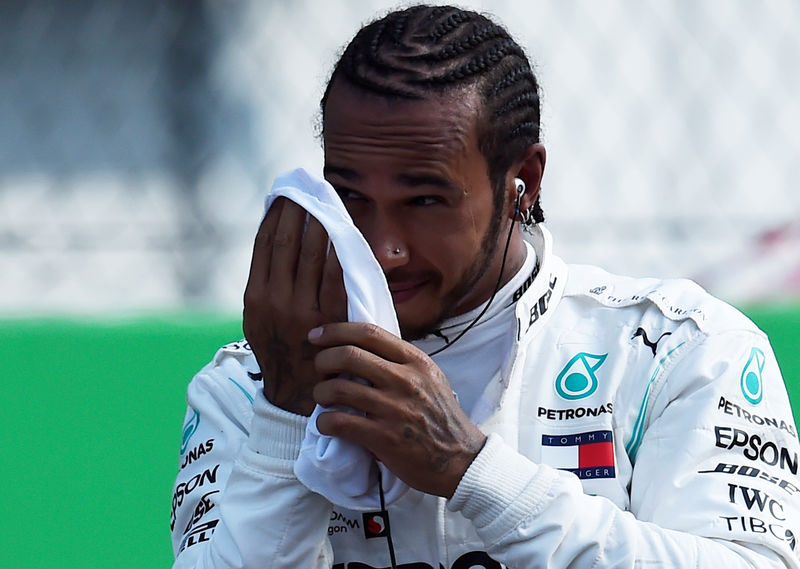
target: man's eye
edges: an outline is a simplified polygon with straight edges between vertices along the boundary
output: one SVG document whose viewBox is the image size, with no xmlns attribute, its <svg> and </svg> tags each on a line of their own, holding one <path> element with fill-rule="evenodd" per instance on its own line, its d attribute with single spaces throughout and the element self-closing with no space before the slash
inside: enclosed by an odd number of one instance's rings
<svg viewBox="0 0 800 569">
<path fill-rule="evenodd" d="M 440 197 L 436 196 L 417 196 L 410 200 L 411 205 L 418 206 L 427 206 L 439 204 L 443 201 Z"/>
<path fill-rule="evenodd" d="M 345 188 L 335 188 L 335 190 L 343 202 L 357 200 L 362 198 L 361 194 L 352 190 Z"/>
</svg>

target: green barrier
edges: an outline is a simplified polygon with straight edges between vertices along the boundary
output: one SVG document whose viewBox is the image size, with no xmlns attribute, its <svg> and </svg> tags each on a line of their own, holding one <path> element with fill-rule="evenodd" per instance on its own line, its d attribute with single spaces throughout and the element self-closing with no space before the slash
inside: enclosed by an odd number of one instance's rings
<svg viewBox="0 0 800 569">
<path fill-rule="evenodd" d="M 800 349 L 800 306 L 770 306 L 764 307 L 745 309 L 745 313 L 769 336 L 791 398 L 796 422 L 800 424 Z"/>
<path fill-rule="evenodd" d="M 193 316 L 86 321 L 43 320 L 0 322 L 0 358 L 4 388 L 3 418 L 4 448 L 11 448 L 11 458 L 5 451 L 1 470 L 4 489 L 0 503 L 5 525 L 0 535 L 5 566 L 25 568 L 120 568 L 171 567 L 172 553 L 168 530 L 173 481 L 178 468 L 178 452 L 185 409 L 185 386 L 196 371 L 210 359 L 218 346 L 241 337 L 241 325 L 233 318 Z"/>
<path fill-rule="evenodd" d="M 185 386 L 194 373 L 211 358 L 218 346 L 241 337 L 240 318 L 215 315 L 174 315 L 113 320 L 26 319 L 0 322 L 0 369 L 4 382 L 2 424 L 5 450 L 0 472 L 4 485 L 0 505 L 5 522 L 0 536 L 5 566 L 30 568 L 73 567 L 114 567 L 118 568 L 169 567 L 173 560 L 168 531 L 172 483 L 178 468 L 178 450 L 185 407 Z M 794 347 L 800 337 L 800 307 L 751 309 L 746 312 L 770 335 L 796 409 L 800 409 L 800 355 Z"/>
</svg>

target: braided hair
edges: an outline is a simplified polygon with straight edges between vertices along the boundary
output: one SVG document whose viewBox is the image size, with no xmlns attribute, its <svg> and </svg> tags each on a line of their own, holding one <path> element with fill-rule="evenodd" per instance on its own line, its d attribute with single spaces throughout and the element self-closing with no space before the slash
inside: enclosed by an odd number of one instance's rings
<svg viewBox="0 0 800 569">
<path fill-rule="evenodd" d="M 335 78 L 342 78 L 358 88 L 390 99 L 419 100 L 458 88 L 475 87 L 481 95 L 482 107 L 479 117 L 478 134 L 479 149 L 487 160 L 490 180 L 494 189 L 495 210 L 499 211 L 503 201 L 506 172 L 528 147 L 540 141 L 540 107 L 539 86 L 526 55 L 504 27 L 475 12 L 448 6 L 417 5 L 406 9 L 395 11 L 363 27 L 350 42 L 336 64 L 321 101 L 322 118 L 324 123 L 326 104 Z M 532 214 L 535 222 L 544 221 L 538 197 Z"/>
</svg>

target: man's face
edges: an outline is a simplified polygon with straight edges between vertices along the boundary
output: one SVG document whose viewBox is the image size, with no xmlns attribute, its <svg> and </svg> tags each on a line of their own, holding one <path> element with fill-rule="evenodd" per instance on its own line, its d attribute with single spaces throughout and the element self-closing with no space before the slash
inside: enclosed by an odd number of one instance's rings
<svg viewBox="0 0 800 569">
<path fill-rule="evenodd" d="M 503 237 L 510 221 L 498 222 L 486 161 L 478 148 L 477 121 L 478 97 L 468 94 L 434 97 L 420 101 L 390 101 L 361 91 L 340 80 L 334 84 L 327 101 L 324 125 L 325 177 L 339 193 L 354 222 L 369 243 L 386 275 L 404 339 L 416 339 L 432 331 L 445 318 L 466 312 L 478 306 L 492 294 L 500 269 Z"/>
</svg>

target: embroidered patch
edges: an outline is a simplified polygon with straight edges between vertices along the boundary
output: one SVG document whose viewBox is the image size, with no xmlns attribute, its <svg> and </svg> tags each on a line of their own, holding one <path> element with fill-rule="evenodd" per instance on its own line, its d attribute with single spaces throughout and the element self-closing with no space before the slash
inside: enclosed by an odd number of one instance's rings
<svg viewBox="0 0 800 569">
<path fill-rule="evenodd" d="M 753 347 L 748 360 L 744 367 L 741 375 L 740 384 L 743 395 L 747 401 L 754 405 L 760 404 L 763 394 L 762 373 L 765 366 L 765 355 L 759 348 Z"/>
<path fill-rule="evenodd" d="M 560 435 L 542 435 L 542 462 L 556 468 L 571 472 L 581 479 L 615 478 L 615 466 L 613 440 L 612 432 L 608 429 L 581 433 Z"/>
<path fill-rule="evenodd" d="M 597 355 L 584 352 L 580 352 L 569 361 L 559 374 L 556 380 L 555 387 L 559 396 L 567 400 L 576 400 L 591 396 L 596 390 L 599 383 L 595 373 L 602 365 L 606 359 L 608 354 Z"/>
</svg>

